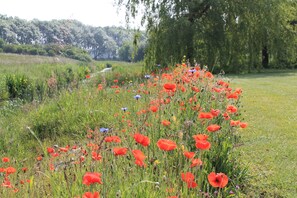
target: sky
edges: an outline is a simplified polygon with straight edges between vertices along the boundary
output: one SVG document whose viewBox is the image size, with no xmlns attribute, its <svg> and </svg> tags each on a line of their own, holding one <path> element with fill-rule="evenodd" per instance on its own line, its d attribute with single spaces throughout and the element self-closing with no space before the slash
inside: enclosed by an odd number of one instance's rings
<svg viewBox="0 0 297 198">
<path fill-rule="evenodd" d="M 48 0 L 0 0 L 0 14 L 14 17 L 18 17 L 22 19 L 31 20 L 35 18 L 42 21 L 46 21 L 54 19 L 75 19 L 81 22 L 86 25 L 96 26 L 119 26 L 126 27 L 127 25 L 125 21 L 125 12 L 124 8 L 118 10 L 117 6 L 115 5 L 114 0 Z M 140 20 L 135 20 L 129 24 L 129 27 L 136 28 L 140 27 Z"/>
</svg>

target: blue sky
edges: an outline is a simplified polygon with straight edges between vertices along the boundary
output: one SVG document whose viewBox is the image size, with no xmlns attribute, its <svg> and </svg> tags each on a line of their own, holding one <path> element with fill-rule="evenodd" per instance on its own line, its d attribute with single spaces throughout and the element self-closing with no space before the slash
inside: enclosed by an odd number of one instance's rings
<svg viewBox="0 0 297 198">
<path fill-rule="evenodd" d="M 0 14 L 14 17 L 16 16 L 23 19 L 30 20 L 35 18 L 41 20 L 64 19 L 75 19 L 87 25 L 98 26 L 121 26 L 126 27 L 125 18 L 125 14 L 123 9 L 119 10 L 114 5 L 114 0 L 83 0 L 85 1 L 77 0 L 0 0 Z M 128 26 L 132 27 L 138 27 L 140 23 L 135 21 Z"/>
</svg>

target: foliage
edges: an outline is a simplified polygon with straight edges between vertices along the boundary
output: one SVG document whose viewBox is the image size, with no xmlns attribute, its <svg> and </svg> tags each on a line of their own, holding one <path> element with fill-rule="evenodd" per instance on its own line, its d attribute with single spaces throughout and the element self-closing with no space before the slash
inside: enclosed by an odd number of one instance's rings
<svg viewBox="0 0 297 198">
<path fill-rule="evenodd" d="M 16 17 L 8 17 L 0 14 L 0 38 L 10 45 L 7 46 L 10 50 L 17 51 L 16 47 L 25 54 L 30 52 L 27 50 L 22 50 L 19 45 L 25 45 L 31 49 L 32 53 L 52 56 L 57 55 L 61 55 L 61 52 L 54 47 L 63 46 L 74 46 L 77 48 L 65 49 L 68 52 L 63 51 L 70 57 L 81 60 L 88 58 L 82 51 L 78 51 L 78 48 L 86 51 L 95 59 L 112 59 L 116 60 L 119 58 L 118 49 L 125 43 L 133 43 L 133 39 L 136 31 L 118 27 L 94 27 L 85 25 L 78 21 L 74 20 L 63 20 L 41 21 L 35 19 L 31 21 L 27 21 Z M 38 50 L 37 53 L 35 47 L 31 46 L 32 44 L 37 45 L 49 45 L 53 44 L 56 46 L 51 46 L 52 49 Z M 140 42 L 145 42 L 146 38 L 144 32 L 138 32 Z"/>
<path fill-rule="evenodd" d="M 203 65 L 207 65 L 213 71 L 218 71 L 222 70 L 233 72 L 242 72 L 256 70 L 260 70 L 263 68 L 295 68 L 297 63 L 296 44 L 297 40 L 296 33 L 296 18 L 297 8 L 296 1 L 284 0 L 247 1 L 223 0 L 212 1 L 206 0 L 182 1 L 171 0 L 167 1 L 157 0 L 145 0 L 141 1 L 135 0 L 117 0 L 118 4 L 126 8 L 128 16 L 133 17 L 139 13 L 140 8 L 144 7 L 143 20 L 147 26 L 148 36 L 148 49 L 146 55 L 146 65 L 148 70 L 152 70 L 155 64 L 160 64 L 165 67 L 167 65 L 172 65 L 180 61 L 183 56 L 187 57 L 192 65 L 197 62 Z"/>
<path fill-rule="evenodd" d="M 65 89 L 71 91 L 76 88 L 78 88 L 81 83 L 91 71 L 95 73 L 96 67 L 94 66 L 78 63 L 73 64 L 72 59 L 55 59 L 50 63 L 37 64 L 33 61 L 51 61 L 47 59 L 42 59 L 45 57 L 26 56 L 26 57 L 14 55 L 9 55 L 3 54 L 1 57 L 2 63 L 0 63 L 0 69 L 1 73 L 0 78 L 0 92 L 1 100 L 0 102 L 8 100 L 21 100 L 24 102 L 31 102 L 33 101 L 40 102 L 49 97 L 53 97 L 60 94 L 58 93 Z M 23 61 L 23 57 L 27 62 Z M 30 57 L 31 61 L 27 61 Z M 68 63 L 63 61 L 70 61 Z M 58 61 L 62 61 L 59 64 Z"/>
<path fill-rule="evenodd" d="M 91 58 L 89 54 L 84 50 L 80 49 L 76 47 L 68 46 L 57 45 L 53 44 L 49 45 L 33 45 L 25 44 L 21 45 L 13 44 L 8 44 L 4 43 L 2 48 L 3 52 L 8 53 L 13 53 L 20 54 L 29 55 L 58 56 L 63 56 L 69 58 L 75 59 L 81 61 L 90 62 Z"/>
<path fill-rule="evenodd" d="M 33 100 L 33 90 L 32 83 L 29 78 L 23 75 L 7 75 L 6 78 L 6 87 L 8 94 L 8 96 L 10 100 L 15 99 L 17 98 L 26 100 L 31 101 Z"/>
</svg>

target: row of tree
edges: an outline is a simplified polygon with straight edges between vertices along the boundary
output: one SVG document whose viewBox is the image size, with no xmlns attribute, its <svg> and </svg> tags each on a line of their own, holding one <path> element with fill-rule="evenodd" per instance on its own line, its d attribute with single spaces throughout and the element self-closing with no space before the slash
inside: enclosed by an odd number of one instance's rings
<svg viewBox="0 0 297 198">
<path fill-rule="evenodd" d="M 0 36 L 7 44 L 39 44 L 37 45 L 49 44 L 70 45 L 79 47 L 89 52 L 94 59 L 109 59 L 132 60 L 138 61 L 142 59 L 144 51 L 146 40 L 145 34 L 143 32 L 131 30 L 120 27 L 94 27 L 85 25 L 78 21 L 74 20 L 63 20 L 41 21 L 35 19 L 31 21 L 24 20 L 17 17 L 8 17 L 4 15 L 0 15 Z"/>
<path fill-rule="evenodd" d="M 31 55 L 52 56 L 62 56 L 73 59 L 80 60 L 78 61 L 90 62 L 92 59 L 90 55 L 87 51 L 80 48 L 69 45 L 49 44 L 33 44 L 35 45 L 29 44 L 13 44 L 5 43 L 5 41 L 4 40 L 0 38 L 0 53 L 12 53 L 26 55 Z"/>
<path fill-rule="evenodd" d="M 180 61 L 185 54 L 191 63 L 196 62 L 207 65 L 212 69 L 225 70 L 235 72 L 257 70 L 264 68 L 274 68 L 297 67 L 297 0 L 192 0 L 141 0 L 117 0 L 119 6 L 125 6 L 127 10 L 127 14 L 131 17 L 135 16 L 141 7 L 145 7 L 143 16 L 143 20 L 147 26 L 148 34 L 148 48 L 146 52 L 146 61 L 149 69 L 157 63 L 164 65 L 176 63 Z"/>
</svg>

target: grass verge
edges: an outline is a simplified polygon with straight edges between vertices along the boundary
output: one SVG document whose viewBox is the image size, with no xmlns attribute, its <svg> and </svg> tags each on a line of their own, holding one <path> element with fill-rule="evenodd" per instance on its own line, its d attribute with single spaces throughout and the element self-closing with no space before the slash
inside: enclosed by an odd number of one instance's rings
<svg viewBox="0 0 297 198">
<path fill-rule="evenodd" d="M 255 74 L 234 76 L 230 76 L 233 85 L 238 86 L 243 88 L 244 92 L 242 100 L 243 108 L 245 116 L 249 125 L 248 129 L 241 133 L 244 144 L 239 149 L 241 152 L 240 160 L 250 167 L 250 184 L 247 189 L 247 195 L 250 197 L 296 197 L 297 191 L 297 185 L 296 181 L 297 175 L 297 152 L 296 148 L 297 142 L 296 128 L 297 118 L 296 104 L 297 98 L 297 71 L 290 72 Z"/>
</svg>

